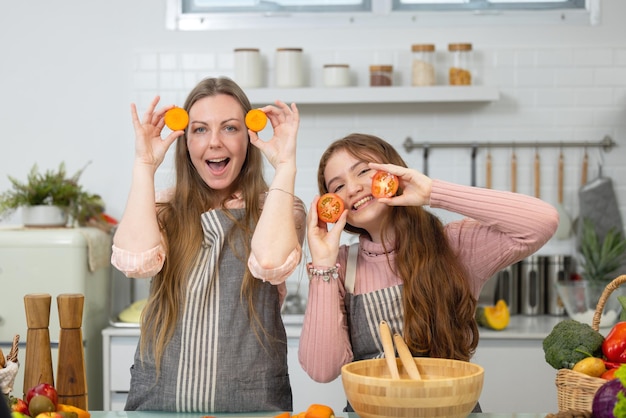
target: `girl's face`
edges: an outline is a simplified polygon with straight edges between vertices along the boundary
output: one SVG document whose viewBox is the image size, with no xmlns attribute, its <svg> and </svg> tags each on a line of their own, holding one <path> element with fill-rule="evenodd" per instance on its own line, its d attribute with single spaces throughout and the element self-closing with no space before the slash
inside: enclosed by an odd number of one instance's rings
<svg viewBox="0 0 626 418">
<path fill-rule="evenodd" d="M 359 160 L 344 150 L 338 150 L 328 160 L 323 173 L 328 191 L 339 195 L 343 200 L 348 211 L 347 222 L 355 227 L 366 229 L 374 241 L 378 241 L 380 234 L 380 220 L 383 214 L 389 210 L 388 206 L 379 202 L 371 193 L 371 184 L 375 170 L 370 169 L 367 161 Z"/>
<path fill-rule="evenodd" d="M 245 126 L 243 110 L 238 101 L 230 95 L 220 94 L 219 95 L 204 97 L 193 104 L 189 111 L 190 120 L 187 137 L 187 144 L 191 160 L 196 170 L 207 185 L 215 190 L 224 190 L 230 187 L 238 176 L 240 172 L 246 157 L 248 141 L 248 134 Z"/>
</svg>

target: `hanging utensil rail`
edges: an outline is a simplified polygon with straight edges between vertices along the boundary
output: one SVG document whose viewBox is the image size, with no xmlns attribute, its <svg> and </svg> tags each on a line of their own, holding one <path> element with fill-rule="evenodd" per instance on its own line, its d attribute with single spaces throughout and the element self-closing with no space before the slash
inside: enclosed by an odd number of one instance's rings
<svg viewBox="0 0 626 418">
<path fill-rule="evenodd" d="M 426 150 L 434 148 L 499 148 L 521 148 L 525 147 L 534 148 L 543 148 L 547 147 L 558 148 L 573 148 L 577 147 L 581 148 L 600 147 L 605 151 L 610 151 L 617 145 L 608 134 L 601 141 L 595 142 L 507 142 L 486 142 L 482 143 L 474 142 L 454 142 L 432 143 L 416 143 L 408 136 L 403 144 L 406 151 L 410 153 L 413 149 L 422 148 Z"/>
</svg>

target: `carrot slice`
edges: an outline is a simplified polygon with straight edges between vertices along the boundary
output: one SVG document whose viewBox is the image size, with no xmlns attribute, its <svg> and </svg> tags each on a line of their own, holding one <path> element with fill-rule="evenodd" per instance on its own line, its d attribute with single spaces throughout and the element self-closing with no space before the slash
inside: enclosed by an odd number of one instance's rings
<svg viewBox="0 0 626 418">
<path fill-rule="evenodd" d="M 189 118 L 188 114 L 184 108 L 176 107 L 171 109 L 166 112 L 164 117 L 165 123 L 172 131 L 183 130 L 186 128 L 189 122 Z"/>
<path fill-rule="evenodd" d="M 267 123 L 267 117 L 265 113 L 259 109 L 251 109 L 246 115 L 245 119 L 245 123 L 248 128 L 254 132 L 258 132 L 264 129 Z"/>
</svg>

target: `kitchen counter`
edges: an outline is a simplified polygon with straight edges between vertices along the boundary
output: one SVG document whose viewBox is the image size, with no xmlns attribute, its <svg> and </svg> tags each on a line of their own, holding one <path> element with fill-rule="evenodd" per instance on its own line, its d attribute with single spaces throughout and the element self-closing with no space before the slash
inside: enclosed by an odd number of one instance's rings
<svg viewBox="0 0 626 418">
<path fill-rule="evenodd" d="M 190 418 L 200 418 L 208 416 L 212 416 L 218 418 L 272 418 L 278 413 L 256 413 L 234 414 L 220 414 L 212 415 L 196 413 L 178 413 L 156 412 L 145 412 L 105 411 L 91 411 L 91 418 L 162 418 L 167 417 Z M 548 414 L 542 413 L 480 413 L 482 414 L 472 413 L 467 418 L 543 418 Z M 336 412 L 337 417 L 358 418 L 358 415 L 354 413 Z"/>
<path fill-rule="evenodd" d="M 506 415 L 480 415 L 488 418 L 509 416 L 507 411 L 525 411 L 529 413 L 556 412 L 558 408 L 555 382 L 556 371 L 545 362 L 542 342 L 557 323 L 567 318 L 567 316 L 535 316 L 513 315 L 506 330 L 497 331 L 479 328 L 480 341 L 472 361 L 485 367 L 485 381 L 480 401 L 483 411 Z M 139 327 L 109 327 L 103 331 L 105 409 L 122 410 L 124 405 L 130 382 L 130 368 L 140 332 Z M 311 403 L 323 400 L 336 410 L 341 410 L 345 404 L 345 398 L 340 377 L 330 383 L 323 384 L 312 381 L 299 365 L 297 354 L 303 315 L 283 315 L 288 339 L 288 356 L 294 399 L 294 408 L 298 410 Z"/>
</svg>

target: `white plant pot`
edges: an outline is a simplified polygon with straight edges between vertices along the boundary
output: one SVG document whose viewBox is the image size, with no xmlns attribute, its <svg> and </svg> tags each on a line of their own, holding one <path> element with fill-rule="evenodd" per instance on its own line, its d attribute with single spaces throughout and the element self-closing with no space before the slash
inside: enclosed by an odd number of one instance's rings
<svg viewBox="0 0 626 418">
<path fill-rule="evenodd" d="M 25 227 L 54 227 L 65 226 L 68 221 L 68 215 L 66 209 L 61 207 L 49 205 L 40 205 L 36 206 L 32 206 L 22 207 L 22 221 Z"/>
</svg>

